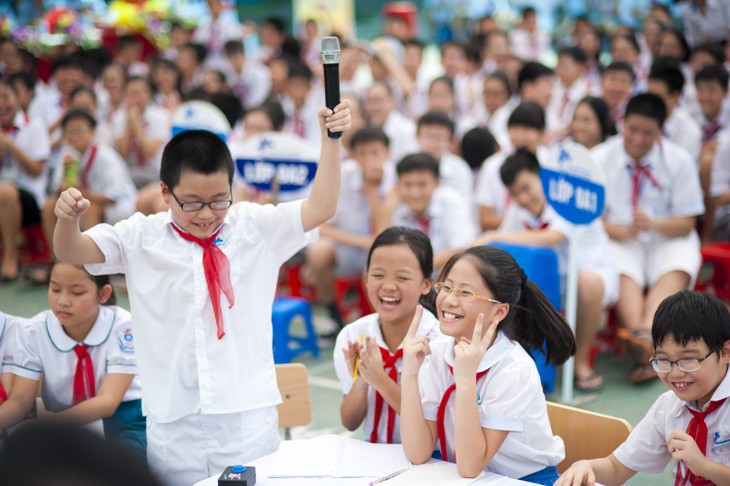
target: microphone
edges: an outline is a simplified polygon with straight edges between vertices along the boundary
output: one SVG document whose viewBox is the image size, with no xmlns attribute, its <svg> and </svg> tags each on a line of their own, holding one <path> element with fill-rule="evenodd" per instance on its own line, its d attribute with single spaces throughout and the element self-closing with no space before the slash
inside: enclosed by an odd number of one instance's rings
<svg viewBox="0 0 730 486">
<path fill-rule="evenodd" d="M 324 70 L 325 101 L 326 107 L 332 110 L 340 103 L 339 65 L 340 59 L 340 46 L 338 37 L 330 36 L 321 39 L 321 53 Z M 330 139 L 336 140 L 341 138 L 342 132 L 331 132 L 329 129 L 327 132 Z"/>
</svg>

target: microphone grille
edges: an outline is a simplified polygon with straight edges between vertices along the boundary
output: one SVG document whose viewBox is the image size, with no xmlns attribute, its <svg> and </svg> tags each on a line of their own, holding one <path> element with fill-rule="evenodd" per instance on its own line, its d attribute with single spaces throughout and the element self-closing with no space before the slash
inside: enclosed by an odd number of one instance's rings
<svg viewBox="0 0 730 486">
<path fill-rule="evenodd" d="M 339 63 L 340 57 L 340 49 L 339 38 L 332 36 L 321 38 L 321 52 L 322 60 L 324 64 L 334 64 Z"/>
</svg>

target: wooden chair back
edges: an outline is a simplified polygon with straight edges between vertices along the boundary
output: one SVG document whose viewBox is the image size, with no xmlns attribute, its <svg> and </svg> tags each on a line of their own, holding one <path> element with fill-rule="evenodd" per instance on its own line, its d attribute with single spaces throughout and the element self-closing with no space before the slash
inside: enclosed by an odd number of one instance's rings
<svg viewBox="0 0 730 486">
<path fill-rule="evenodd" d="M 285 437 L 288 441 L 291 437 L 290 427 L 308 425 L 312 420 L 310 394 L 308 380 L 308 372 L 306 366 L 300 363 L 276 364 L 277 382 L 283 402 L 278 407 L 278 425 L 285 429 Z"/>
</svg>

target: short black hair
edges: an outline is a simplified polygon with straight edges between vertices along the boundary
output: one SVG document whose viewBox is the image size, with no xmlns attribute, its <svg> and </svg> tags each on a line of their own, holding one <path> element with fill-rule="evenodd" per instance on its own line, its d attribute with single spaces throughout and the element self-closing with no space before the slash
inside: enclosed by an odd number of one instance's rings
<svg viewBox="0 0 730 486">
<path fill-rule="evenodd" d="M 606 102 L 601 98 L 593 96 L 587 96 L 579 101 L 578 105 L 585 104 L 593 111 L 598 121 L 601 131 L 601 141 L 603 142 L 608 138 L 617 134 L 617 129 L 614 121 L 611 115 L 610 110 Z"/>
<path fill-rule="evenodd" d="M 146 86 L 150 93 L 154 93 L 154 88 L 149 79 L 146 77 L 138 75 L 129 76 L 126 80 L 125 85 L 125 90 L 132 82 L 142 82 Z"/>
<path fill-rule="evenodd" d="M 160 180 L 166 184 L 171 191 L 179 184 L 181 173 L 187 171 L 207 175 L 223 172 L 227 173 L 230 185 L 232 183 L 234 168 L 233 159 L 227 145 L 218 135 L 206 130 L 190 130 L 179 133 L 168 142 L 163 151 L 160 169 Z"/>
<path fill-rule="evenodd" d="M 307 82 L 311 82 L 313 78 L 313 74 L 311 70 L 308 65 L 302 62 L 296 62 L 291 64 L 289 68 L 289 74 L 288 79 L 297 78 L 306 80 Z"/>
<path fill-rule="evenodd" d="M 720 357 L 721 348 L 730 338 L 730 312 L 724 303 L 715 297 L 707 294 L 685 290 L 667 297 L 659 306 L 654 315 L 652 327 L 652 337 L 655 347 L 662 344 L 665 339 L 671 336 L 676 343 L 683 346 L 692 341 L 705 342 L 710 349 L 717 352 Z"/>
<path fill-rule="evenodd" d="M 698 45 L 694 48 L 689 56 L 690 58 L 696 53 L 704 52 L 705 53 L 712 57 L 716 64 L 721 65 L 724 61 L 724 52 L 722 47 L 718 43 L 709 42 Z"/>
<path fill-rule="evenodd" d="M 478 126 L 471 129 L 465 133 L 461 140 L 460 147 L 461 156 L 468 164 L 471 168 L 475 170 L 480 168 L 486 159 L 498 151 L 499 146 L 495 138 L 488 128 L 482 126 Z"/>
<path fill-rule="evenodd" d="M 193 53 L 198 64 L 202 64 L 205 60 L 208 54 L 208 50 L 205 45 L 197 43 L 191 42 L 187 42 L 182 48 L 188 50 Z"/>
<path fill-rule="evenodd" d="M 396 170 L 398 177 L 408 173 L 425 171 L 431 173 L 434 177 L 439 178 L 440 173 L 439 166 L 439 161 L 429 154 L 421 152 L 407 155 L 400 160 L 396 166 Z"/>
<path fill-rule="evenodd" d="M 525 171 L 539 175 L 540 171 L 540 164 L 535 154 L 524 148 L 519 148 L 511 155 L 507 157 L 500 168 L 500 177 L 506 188 L 512 185 L 520 172 Z"/>
<path fill-rule="evenodd" d="M 507 128 L 514 126 L 523 126 L 536 129 L 542 131 L 545 129 L 545 112 L 541 106 L 536 102 L 532 101 L 528 101 L 521 103 L 513 110 L 508 119 Z"/>
<path fill-rule="evenodd" d="M 98 100 L 97 96 L 93 89 L 83 85 L 77 87 L 72 90 L 69 96 L 69 101 L 73 100 L 77 95 L 84 93 L 90 95 L 96 104 Z"/>
<path fill-rule="evenodd" d="M 94 116 L 85 110 L 76 109 L 74 110 L 70 110 L 63 118 L 61 124 L 62 128 L 65 130 L 67 124 L 74 120 L 80 119 L 88 123 L 91 128 L 95 129 L 97 125 L 97 121 Z"/>
<path fill-rule="evenodd" d="M 575 63 L 582 64 L 586 64 L 588 61 L 588 57 L 585 51 L 581 48 L 577 46 L 567 46 L 559 49 L 557 55 L 559 56 L 557 57 L 564 56 L 571 58 Z"/>
<path fill-rule="evenodd" d="M 685 83 L 685 77 L 681 70 L 679 63 L 676 59 L 667 57 L 662 57 L 656 59 L 653 63 L 648 77 L 649 81 L 656 81 L 664 83 L 671 94 L 679 94 L 683 91 Z"/>
<path fill-rule="evenodd" d="M 700 82 L 717 82 L 726 92 L 728 89 L 728 84 L 730 76 L 723 66 L 717 65 L 703 67 L 695 76 L 695 82 L 696 86 Z"/>
<path fill-rule="evenodd" d="M 626 107 L 624 119 L 628 119 L 630 115 L 639 115 L 653 119 L 657 122 L 661 129 L 667 117 L 667 108 L 661 97 L 651 93 L 641 93 L 630 99 Z"/>
<path fill-rule="evenodd" d="M 281 34 L 285 34 L 286 32 L 285 21 L 278 17 L 268 17 L 264 19 L 262 24 L 271 27 L 275 30 Z"/>
<path fill-rule="evenodd" d="M 441 111 L 433 110 L 426 113 L 420 117 L 417 123 L 417 133 L 424 126 L 431 125 L 444 127 L 448 129 L 453 138 L 455 131 L 455 125 L 452 119 L 445 113 Z"/>
<path fill-rule="evenodd" d="M 68 54 L 57 57 L 53 62 L 51 68 L 51 74 L 55 74 L 59 69 L 77 69 L 81 71 L 85 71 L 84 61 L 79 55 L 73 54 Z"/>
<path fill-rule="evenodd" d="M 228 56 L 238 53 L 244 54 L 245 52 L 242 40 L 230 40 L 225 43 L 224 48 L 225 54 Z"/>
<path fill-rule="evenodd" d="M 523 65 L 523 66 L 519 71 L 517 81 L 518 91 L 521 93 L 525 83 L 533 83 L 542 77 L 549 77 L 553 75 L 553 70 L 538 62 L 530 61 Z"/>
<path fill-rule="evenodd" d="M 690 56 L 691 50 L 684 34 L 682 30 L 678 28 L 674 27 L 665 27 L 664 32 L 663 30 L 662 35 L 669 34 L 674 36 L 679 43 L 684 53 L 678 60 L 682 62 L 686 62 Z"/>
<path fill-rule="evenodd" d="M 628 63 L 624 61 L 616 61 L 611 63 L 602 69 L 601 74 L 603 75 L 610 72 L 625 72 L 631 76 L 632 82 L 636 79 L 636 75 L 634 71 L 632 66 Z"/>
<path fill-rule="evenodd" d="M 637 53 L 641 52 L 640 46 L 634 33 L 632 32 L 625 32 L 621 31 L 623 32 L 614 35 L 611 39 L 612 42 L 617 39 L 622 39 L 627 41 Z"/>
<path fill-rule="evenodd" d="M 512 98 L 512 87 L 508 76 L 505 72 L 500 70 L 496 70 L 489 75 L 485 78 L 485 82 L 490 79 L 495 79 L 501 82 L 508 94 L 508 98 Z"/>
<path fill-rule="evenodd" d="M 381 128 L 372 126 L 366 126 L 356 131 L 352 136 L 350 140 L 350 148 L 354 150 L 359 145 L 367 143 L 376 142 L 382 143 L 388 149 L 390 145 L 390 140 L 386 133 Z"/>
<path fill-rule="evenodd" d="M 450 76 L 444 75 L 433 79 L 429 85 L 428 91 L 430 92 L 433 86 L 438 83 L 442 83 L 446 85 L 453 94 L 455 91 L 454 81 Z"/>
<path fill-rule="evenodd" d="M 412 46 L 413 47 L 417 47 L 421 49 L 422 51 L 425 47 L 425 43 L 424 42 L 420 40 L 415 38 L 411 38 L 404 41 L 403 42 L 403 46 L 406 47 Z"/>
<path fill-rule="evenodd" d="M 126 34 L 128 35 L 123 35 L 118 38 L 117 49 L 119 50 L 135 45 L 139 46 L 141 43 L 137 36 Z"/>
<path fill-rule="evenodd" d="M 7 79 L 10 84 L 14 86 L 18 82 L 22 84 L 29 90 L 35 90 L 37 79 L 33 74 L 23 71 L 12 73 Z"/>
</svg>

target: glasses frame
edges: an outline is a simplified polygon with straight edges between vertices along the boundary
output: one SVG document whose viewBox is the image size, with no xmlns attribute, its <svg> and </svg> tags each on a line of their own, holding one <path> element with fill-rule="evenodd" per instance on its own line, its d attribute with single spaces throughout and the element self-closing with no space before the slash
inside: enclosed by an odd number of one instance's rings
<svg viewBox="0 0 730 486">
<path fill-rule="evenodd" d="M 182 202 L 178 198 L 170 188 L 170 193 L 176 202 L 181 208 L 183 212 L 197 212 L 201 211 L 204 207 L 208 206 L 211 211 L 221 211 L 230 208 L 233 203 L 232 199 L 222 200 L 216 200 L 207 202 L 197 201 Z M 213 204 L 226 203 L 228 204 L 224 207 L 218 208 L 214 208 Z"/>
<path fill-rule="evenodd" d="M 676 365 L 680 371 L 685 372 L 695 372 L 700 370 L 702 362 L 707 359 L 720 348 L 716 347 L 709 352 L 705 357 L 699 358 L 681 358 L 676 360 L 672 360 L 664 358 L 658 358 L 652 357 L 649 362 L 656 373 L 671 373 L 673 365 Z M 692 361 L 696 360 L 698 363 L 698 368 L 691 370 L 684 370 L 680 362 L 688 360 Z M 660 362 L 669 363 L 670 369 L 666 371 L 661 370 L 657 369 L 659 366 Z"/>
<path fill-rule="evenodd" d="M 437 294 L 443 290 L 447 296 L 455 292 L 457 297 L 462 299 L 466 302 L 473 301 L 475 298 L 481 300 L 497 304 L 503 304 L 503 302 L 487 297 L 479 295 L 467 289 L 453 287 L 443 282 L 436 282 L 433 286 Z"/>
</svg>

